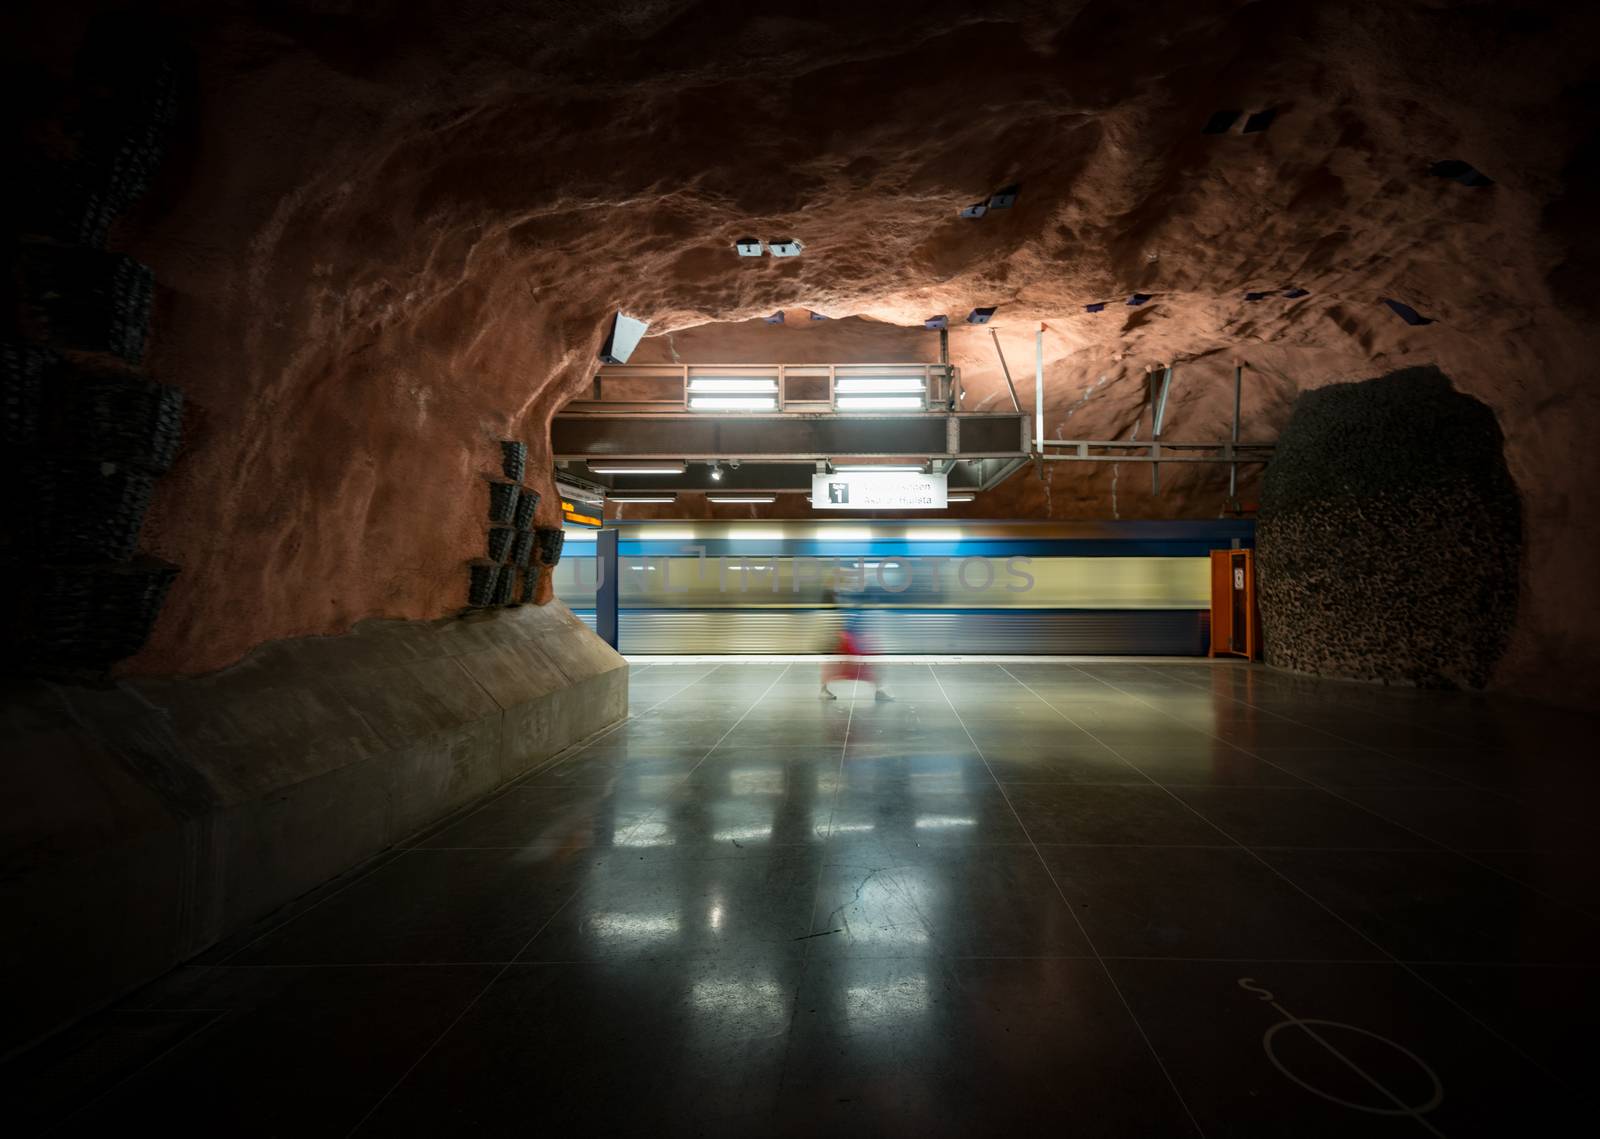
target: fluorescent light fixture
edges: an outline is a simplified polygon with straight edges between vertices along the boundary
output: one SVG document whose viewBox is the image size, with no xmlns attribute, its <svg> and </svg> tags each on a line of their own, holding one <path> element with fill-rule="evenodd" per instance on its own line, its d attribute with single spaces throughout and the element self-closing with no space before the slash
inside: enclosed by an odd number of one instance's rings
<svg viewBox="0 0 1600 1139">
<path fill-rule="evenodd" d="M 676 494 L 649 495 L 645 494 L 624 494 L 609 496 L 609 502 L 622 504 L 641 503 L 672 503 L 676 501 Z"/>
<path fill-rule="evenodd" d="M 912 472 L 919 473 L 924 471 L 926 463 L 902 463 L 900 464 L 834 464 L 834 471 L 839 472 Z"/>
<path fill-rule="evenodd" d="M 835 392 L 846 393 L 871 393 L 878 394 L 901 393 L 924 393 L 927 387 L 923 378 L 914 376 L 885 376 L 883 377 L 850 377 L 838 378 L 835 383 Z"/>
<path fill-rule="evenodd" d="M 974 500 L 974 494 L 968 493 L 947 493 L 947 503 L 959 503 L 970 502 Z"/>
<path fill-rule="evenodd" d="M 589 462 L 590 472 L 605 474 L 683 474 L 687 465 L 682 461 L 662 461 L 600 460 Z"/>
<path fill-rule="evenodd" d="M 777 392 L 777 379 L 754 377 L 724 377 L 720 378 L 698 377 L 690 380 L 688 391 L 691 393 L 723 394 L 752 393 L 764 394 Z"/>
<path fill-rule="evenodd" d="M 777 401 L 775 396 L 690 396 L 689 405 L 691 410 L 707 411 L 712 410 L 739 411 L 767 411 L 776 410 Z"/>
<path fill-rule="evenodd" d="M 709 502 L 720 504 L 739 504 L 743 503 L 758 504 L 766 504 L 775 502 L 775 495 L 708 495 Z"/>
<path fill-rule="evenodd" d="M 925 399 L 921 396 L 846 396 L 837 396 L 835 405 L 841 410 L 906 409 L 923 409 Z"/>
</svg>

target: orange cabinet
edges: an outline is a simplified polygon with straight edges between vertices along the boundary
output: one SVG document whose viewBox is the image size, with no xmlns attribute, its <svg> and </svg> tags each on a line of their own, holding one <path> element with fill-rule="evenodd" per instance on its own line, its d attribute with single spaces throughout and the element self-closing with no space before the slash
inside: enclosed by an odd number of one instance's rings
<svg viewBox="0 0 1600 1139">
<path fill-rule="evenodd" d="M 1211 550 L 1211 593 L 1210 656 L 1237 655 L 1254 661 L 1260 654 L 1259 614 L 1257 606 L 1253 551 L 1240 549 Z"/>
</svg>

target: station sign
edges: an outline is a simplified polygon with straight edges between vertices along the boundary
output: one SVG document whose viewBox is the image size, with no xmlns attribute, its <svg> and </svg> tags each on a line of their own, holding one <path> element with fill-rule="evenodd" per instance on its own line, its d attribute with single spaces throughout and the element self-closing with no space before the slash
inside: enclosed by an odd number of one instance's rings
<svg viewBox="0 0 1600 1139">
<path fill-rule="evenodd" d="M 603 521 L 600 516 L 601 508 L 582 503 L 578 503 L 564 497 L 561 500 L 562 517 L 566 522 L 589 527 L 597 528 L 602 526 Z"/>
<path fill-rule="evenodd" d="M 917 472 L 843 472 L 813 475 L 812 504 L 815 509 L 861 510 L 942 509 L 947 506 L 947 476 L 943 473 L 934 474 Z"/>
</svg>

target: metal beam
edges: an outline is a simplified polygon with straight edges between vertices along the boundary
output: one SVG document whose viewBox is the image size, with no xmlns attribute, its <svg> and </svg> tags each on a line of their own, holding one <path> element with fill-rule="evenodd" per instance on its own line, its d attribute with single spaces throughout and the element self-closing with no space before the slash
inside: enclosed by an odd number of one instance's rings
<svg viewBox="0 0 1600 1139">
<path fill-rule="evenodd" d="M 1020 413 L 1021 409 L 1020 402 L 1005 358 L 995 330 L 990 328 L 991 335 L 1014 410 Z"/>
<path fill-rule="evenodd" d="M 618 646 L 619 574 L 618 545 L 618 531 L 614 529 L 601 529 L 596 535 L 596 571 L 597 581 L 596 604 L 596 633 L 614 649 Z"/>
<path fill-rule="evenodd" d="M 553 418 L 550 447 L 556 460 L 612 458 L 746 459 L 795 461 L 849 457 L 908 456 L 920 457 L 1009 457 L 1026 453 L 1018 444 L 1023 417 L 1011 413 L 946 415 L 908 414 L 802 414 L 791 412 L 768 414 L 588 415 L 564 413 Z M 950 451 L 950 419 L 956 419 L 959 451 Z"/>
<path fill-rule="evenodd" d="M 1042 322 L 1036 334 L 1036 379 L 1035 402 L 1035 451 L 1043 451 L 1044 401 L 1044 388 L 1043 337 L 1045 326 Z"/>
<path fill-rule="evenodd" d="M 1150 424 L 1150 442 L 1155 450 L 1149 451 L 1152 462 L 1150 469 L 1150 487 L 1158 494 L 1162 493 L 1162 425 L 1166 418 L 1166 395 L 1173 390 L 1173 366 L 1167 365 L 1162 374 L 1162 392 L 1155 400 L 1154 418 Z"/>
<path fill-rule="evenodd" d="M 1236 447 L 1239 441 L 1242 386 L 1242 361 L 1235 364 L 1233 413 L 1231 438 Z M 1237 462 L 1230 465 L 1229 490 L 1229 507 L 1236 507 L 1237 491 Z"/>
</svg>

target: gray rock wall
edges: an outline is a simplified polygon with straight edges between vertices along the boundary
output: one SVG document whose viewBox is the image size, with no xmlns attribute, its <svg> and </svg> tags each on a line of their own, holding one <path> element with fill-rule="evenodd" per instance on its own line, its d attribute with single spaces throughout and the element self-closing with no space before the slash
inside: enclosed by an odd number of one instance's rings
<svg viewBox="0 0 1600 1139">
<path fill-rule="evenodd" d="M 262 647 L 233 668 L 200 678 L 128 681 L 102 688 L 23 681 L 0 696 L 0 964 L 5 978 L 0 1054 L 96 1008 L 506 782 L 627 713 L 627 664 L 559 603 L 436 622 L 368 621 L 346 636 L 287 640 Z"/>
<path fill-rule="evenodd" d="M 1436 687 L 1482 687 L 1506 645 L 1515 615 L 1521 546 L 1521 503 L 1502 454 L 1502 437 L 1492 412 L 1479 401 L 1456 392 L 1436 368 L 1402 370 L 1365 382 L 1329 386 L 1301 395 L 1264 479 L 1257 530 L 1259 596 L 1267 663 L 1313 674 Z"/>
</svg>

